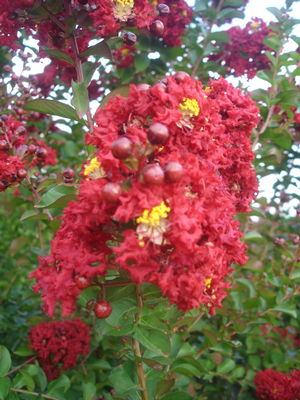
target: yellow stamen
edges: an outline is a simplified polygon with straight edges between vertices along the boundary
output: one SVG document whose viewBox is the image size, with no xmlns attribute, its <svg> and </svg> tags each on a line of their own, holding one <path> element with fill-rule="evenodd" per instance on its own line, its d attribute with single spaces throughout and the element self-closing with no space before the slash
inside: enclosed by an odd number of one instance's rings
<svg viewBox="0 0 300 400">
<path fill-rule="evenodd" d="M 199 116 L 200 109 L 197 99 L 183 98 L 182 102 L 179 105 L 180 110 L 186 115 L 189 117 Z"/>
<path fill-rule="evenodd" d="M 136 219 L 137 224 L 145 224 L 150 226 L 153 227 L 160 225 L 161 221 L 161 219 L 165 219 L 168 217 L 168 213 L 172 210 L 169 207 L 168 208 L 163 200 L 162 203 L 158 206 L 154 207 L 150 210 L 148 209 L 144 210 L 141 216 Z"/>
<path fill-rule="evenodd" d="M 129 53 L 129 49 L 125 48 L 123 49 L 121 49 L 121 54 L 124 55 L 128 54 Z"/>
<path fill-rule="evenodd" d="M 89 164 L 85 166 L 84 171 L 84 175 L 87 176 L 91 174 L 92 172 L 101 167 L 101 163 L 98 161 L 96 157 L 92 159 L 91 160 Z"/>
<path fill-rule="evenodd" d="M 134 0 L 114 0 L 115 2 L 116 3 L 122 6 L 123 7 L 129 6 L 131 8 L 135 7 L 134 6 Z"/>
<path fill-rule="evenodd" d="M 250 26 L 255 30 L 256 30 L 260 27 L 260 23 L 258 22 L 252 22 Z"/>
<path fill-rule="evenodd" d="M 207 278 L 205 281 L 206 288 L 210 289 L 211 287 L 212 278 Z"/>
<path fill-rule="evenodd" d="M 188 14 L 186 10 L 185 9 L 182 13 L 182 14 L 185 18 Z"/>
</svg>

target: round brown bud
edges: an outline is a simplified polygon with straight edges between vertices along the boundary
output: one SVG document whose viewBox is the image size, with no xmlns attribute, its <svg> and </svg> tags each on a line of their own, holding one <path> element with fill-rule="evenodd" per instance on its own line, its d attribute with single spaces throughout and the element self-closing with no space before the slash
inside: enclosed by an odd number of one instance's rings
<svg viewBox="0 0 300 400">
<path fill-rule="evenodd" d="M 40 147 L 38 148 L 37 148 L 35 153 L 38 159 L 43 160 L 46 158 L 48 153 L 46 149 L 41 147 Z"/>
<path fill-rule="evenodd" d="M 123 40 L 125 44 L 130 46 L 134 45 L 137 41 L 137 36 L 132 32 L 126 31 L 128 32 L 125 32 L 123 36 Z"/>
<path fill-rule="evenodd" d="M 162 36 L 164 32 L 164 26 L 163 22 L 159 20 L 156 20 L 152 22 L 150 26 L 150 30 L 154 35 L 158 36 Z"/>
<path fill-rule="evenodd" d="M 24 179 L 27 175 L 27 171 L 24 169 L 19 169 L 17 172 L 17 174 L 20 179 Z"/>
<path fill-rule="evenodd" d="M 63 177 L 69 179 L 73 178 L 75 174 L 74 170 L 70 168 L 66 168 L 63 172 Z"/>
<path fill-rule="evenodd" d="M 115 158 L 122 160 L 127 158 L 132 154 L 133 148 L 133 144 L 131 140 L 126 137 L 121 137 L 112 143 L 111 148 L 112 154 L 113 154 Z"/>
<path fill-rule="evenodd" d="M 164 4 L 159 4 L 157 7 L 157 9 L 160 15 L 165 16 L 163 15 L 168 15 L 170 13 L 170 9 L 168 5 Z"/>
<path fill-rule="evenodd" d="M 169 136 L 169 131 L 167 126 L 163 124 L 157 122 L 157 123 L 152 124 L 149 128 L 147 136 L 150 143 L 155 144 L 165 144 Z"/>
<path fill-rule="evenodd" d="M 90 286 L 90 282 L 86 277 L 80 276 L 75 279 L 76 286 L 80 289 L 85 289 L 89 287 Z"/>
<path fill-rule="evenodd" d="M 121 194 L 121 188 L 119 184 L 115 183 L 107 183 L 103 188 L 102 193 L 104 200 L 108 201 L 106 202 L 111 202 L 113 203 L 118 202 L 119 198 Z"/>
<path fill-rule="evenodd" d="M 183 71 L 177 71 L 174 76 L 175 79 L 178 83 L 183 82 L 186 77 L 189 77 L 189 74 Z"/>
<path fill-rule="evenodd" d="M 182 179 L 184 172 L 184 170 L 181 164 L 177 162 L 168 162 L 165 166 L 164 171 L 166 180 L 173 183 L 178 182 Z"/>
<path fill-rule="evenodd" d="M 156 164 L 150 164 L 143 169 L 142 173 L 142 177 L 145 184 L 152 185 L 159 185 L 163 183 L 164 179 L 164 173 L 160 166 Z"/>
<path fill-rule="evenodd" d="M 110 303 L 106 301 L 99 301 L 101 302 L 97 302 L 94 308 L 94 311 L 97 318 L 101 318 L 103 319 L 109 317 L 110 313 L 111 315 L 112 309 Z"/>
</svg>

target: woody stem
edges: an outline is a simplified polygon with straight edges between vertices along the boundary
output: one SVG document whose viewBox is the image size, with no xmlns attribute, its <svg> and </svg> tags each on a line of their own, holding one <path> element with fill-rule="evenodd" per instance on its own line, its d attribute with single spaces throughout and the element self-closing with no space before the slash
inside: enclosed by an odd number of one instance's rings
<svg viewBox="0 0 300 400">
<path fill-rule="evenodd" d="M 132 343 L 133 347 L 133 351 L 136 359 L 136 368 L 138 376 L 139 384 L 142 389 L 141 392 L 142 400 L 148 400 L 148 397 L 146 385 L 146 377 L 143 368 L 142 362 L 141 360 L 142 356 L 139 343 L 135 338 L 133 338 Z M 135 324 L 139 324 L 141 317 L 143 307 L 142 288 L 141 284 L 137 284 L 136 287 L 136 294 L 138 310 L 135 317 Z"/>
</svg>

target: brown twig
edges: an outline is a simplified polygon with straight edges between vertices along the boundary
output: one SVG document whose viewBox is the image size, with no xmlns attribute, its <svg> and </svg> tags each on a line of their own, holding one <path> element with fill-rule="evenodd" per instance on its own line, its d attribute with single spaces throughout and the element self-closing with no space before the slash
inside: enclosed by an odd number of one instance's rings
<svg viewBox="0 0 300 400">
<path fill-rule="evenodd" d="M 41 397 L 50 400 L 59 400 L 61 399 L 47 395 L 35 392 L 24 390 L 20 389 L 10 388 L 10 390 L 17 393 L 21 393 L 34 396 L 37 397 Z"/>
<path fill-rule="evenodd" d="M 133 350 L 136 360 L 136 367 L 138 376 L 139 384 L 142 390 L 141 391 L 142 400 L 148 400 L 148 397 L 146 385 L 146 378 L 144 373 L 143 366 L 141 360 L 142 356 L 139 343 L 134 337 L 132 341 Z M 141 284 L 137 284 L 136 287 L 136 295 L 138 308 L 138 312 L 136 314 L 135 319 L 135 323 L 138 324 L 139 323 L 141 319 L 141 315 L 143 307 L 143 300 L 142 295 Z"/>
<path fill-rule="evenodd" d="M 8 372 L 4 375 L 2 376 L 5 377 L 11 375 L 20 369 L 24 366 L 31 363 L 33 361 L 38 357 L 34 356 L 32 357 L 21 364 Z"/>
</svg>

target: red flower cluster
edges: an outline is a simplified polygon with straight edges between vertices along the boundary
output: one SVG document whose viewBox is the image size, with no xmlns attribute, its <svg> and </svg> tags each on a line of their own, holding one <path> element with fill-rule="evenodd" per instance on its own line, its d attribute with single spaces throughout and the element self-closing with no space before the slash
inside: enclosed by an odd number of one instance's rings
<svg viewBox="0 0 300 400">
<path fill-rule="evenodd" d="M 61 374 L 62 370 L 66 370 L 75 366 L 80 354 L 84 355 L 89 352 L 90 340 L 90 327 L 77 318 L 73 320 L 44 322 L 37 325 L 29 331 L 30 348 L 37 352 L 40 364 L 47 376 L 48 380 L 52 380 L 57 378 Z"/>
<path fill-rule="evenodd" d="M 300 370 L 296 370 L 287 375 L 277 371 L 271 369 L 267 369 L 256 374 L 254 381 L 256 385 L 256 395 L 258 399 L 263 400 L 300 400 Z"/>
<path fill-rule="evenodd" d="M 165 44 L 172 46 L 179 46 L 182 44 L 181 37 L 184 33 L 187 25 L 191 22 L 193 15 L 192 9 L 188 6 L 184 0 L 157 0 L 159 1 L 154 0 L 152 3 L 165 4 L 169 7 L 170 13 L 162 14 L 157 18 L 162 21 L 164 25 L 164 31 L 162 35 Z"/>
<path fill-rule="evenodd" d="M 27 173 L 25 168 L 37 165 L 42 166 L 56 164 L 56 151 L 45 144 L 44 141 L 34 136 L 29 136 L 28 131 L 22 123 L 11 116 L 4 115 L 0 120 L 0 191 L 5 191 L 8 187 L 21 182 L 26 177 Z"/>
<path fill-rule="evenodd" d="M 134 55 L 136 50 L 134 46 L 133 46 L 124 45 L 117 49 L 113 52 L 114 58 L 115 63 L 118 68 L 127 68 L 134 63 Z"/>
<path fill-rule="evenodd" d="M 1 13 L 0 16 L 0 46 L 7 46 L 10 48 L 16 48 L 17 34 L 18 30 L 25 24 L 19 20 L 19 11 L 22 11 L 23 15 L 22 16 L 23 21 L 26 21 L 26 11 L 35 4 L 35 0 L 17 0 L 13 1 L 7 0 L 0 0 Z"/>
<path fill-rule="evenodd" d="M 290 341 L 296 347 L 300 347 L 300 339 L 297 335 L 295 328 L 289 326 L 284 328 L 278 327 L 274 327 L 270 324 L 266 324 L 261 327 L 262 332 L 270 341 L 274 341 L 274 335 L 272 335 L 273 332 L 277 332 L 280 336 L 280 340 L 284 339 Z"/>
<path fill-rule="evenodd" d="M 264 52 L 267 50 L 273 51 L 271 49 L 264 45 L 263 40 L 269 35 L 271 31 L 262 20 L 258 18 L 254 18 L 251 22 L 247 23 L 246 28 L 234 27 L 230 28 L 227 33 L 229 37 L 230 43 L 226 43 L 222 52 L 210 56 L 211 60 L 220 62 L 224 60 L 228 70 L 233 72 L 235 76 L 247 75 L 249 79 L 253 78 L 259 70 L 268 69 L 270 62 Z"/>
<path fill-rule="evenodd" d="M 247 212 L 257 190 L 257 181 L 251 163 L 253 157 L 250 140 L 251 130 L 258 122 L 258 109 L 250 98 L 224 80 L 211 81 L 209 87 L 204 89 L 201 83 L 181 71 L 151 87 L 144 84 L 137 86 L 132 85 L 127 99 L 119 96 L 110 99 L 104 108 L 97 111 L 95 133 L 87 136 L 87 143 L 95 145 L 99 149 L 94 158 L 85 163 L 77 201 L 71 202 L 65 210 L 62 224 L 53 241 L 51 255 L 41 258 L 39 268 L 30 275 L 36 279 L 35 291 L 41 291 L 47 313 L 53 314 L 56 301 L 61 303 L 64 315 L 72 313 L 78 295 L 82 289 L 78 279 L 85 278 L 91 285 L 97 282 L 97 275 L 104 276 L 108 268 L 118 269 L 122 275 L 127 271 L 134 282 L 148 282 L 158 285 L 170 301 L 185 311 L 204 303 L 213 314 L 215 307 L 220 307 L 229 285 L 225 280 L 231 270 L 231 263 L 244 263 L 246 245 L 240 241 L 239 223 L 234 217 L 237 212 Z"/>
</svg>

